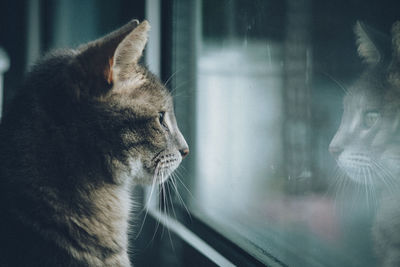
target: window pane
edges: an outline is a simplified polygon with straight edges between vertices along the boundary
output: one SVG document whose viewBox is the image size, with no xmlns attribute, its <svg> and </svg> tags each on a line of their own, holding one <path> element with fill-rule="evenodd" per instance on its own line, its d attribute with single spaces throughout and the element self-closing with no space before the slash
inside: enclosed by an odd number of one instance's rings
<svg viewBox="0 0 400 267">
<path fill-rule="evenodd" d="M 289 0 L 248 1 L 238 0 L 184 2 L 174 1 L 173 76 L 171 84 L 177 94 L 177 116 L 190 140 L 191 152 L 184 173 L 185 183 L 192 195 L 183 193 L 190 212 L 238 244 L 263 262 L 268 263 L 271 255 L 279 262 L 291 266 L 381 266 L 383 260 L 392 259 L 385 251 L 393 249 L 400 256 L 400 249 L 389 246 L 399 241 L 392 237 L 386 243 L 384 234 L 399 235 L 400 215 L 395 213 L 396 202 L 392 198 L 396 182 L 393 178 L 398 168 L 394 167 L 400 154 L 396 148 L 397 106 L 396 102 L 390 112 L 385 109 L 389 88 L 400 87 L 386 78 L 398 75 L 396 71 L 387 68 L 392 61 L 391 54 L 390 28 L 396 20 L 399 4 L 393 1 L 385 6 L 376 2 Z M 373 60 L 387 52 L 389 63 L 385 65 L 375 64 L 373 73 L 361 74 Z M 358 45 L 372 53 L 371 49 L 383 48 L 382 52 L 361 58 L 357 53 Z M 376 179 L 384 180 L 390 187 L 375 184 Z M 356 24 L 356 20 L 362 20 L 377 29 L 372 30 L 367 24 Z M 355 24 L 362 28 L 354 33 Z"/>
</svg>

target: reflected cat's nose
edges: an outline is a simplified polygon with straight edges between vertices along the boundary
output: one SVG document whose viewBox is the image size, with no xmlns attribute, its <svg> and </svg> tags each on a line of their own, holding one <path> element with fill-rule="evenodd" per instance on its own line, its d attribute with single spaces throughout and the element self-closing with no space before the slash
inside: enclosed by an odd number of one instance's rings
<svg viewBox="0 0 400 267">
<path fill-rule="evenodd" d="M 182 157 L 183 158 L 184 158 L 189 154 L 189 150 L 186 146 L 186 148 L 180 149 L 179 151 Z"/>
<path fill-rule="evenodd" d="M 341 147 L 337 146 L 330 146 L 329 148 L 329 152 L 333 155 L 331 156 L 334 156 L 336 160 L 342 152 L 344 150 Z"/>
</svg>

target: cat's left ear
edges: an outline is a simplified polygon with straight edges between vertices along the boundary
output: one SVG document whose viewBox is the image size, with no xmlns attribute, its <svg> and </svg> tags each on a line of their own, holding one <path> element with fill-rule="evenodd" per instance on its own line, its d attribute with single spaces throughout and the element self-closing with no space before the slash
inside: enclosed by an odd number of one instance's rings
<svg viewBox="0 0 400 267">
<path fill-rule="evenodd" d="M 147 32 L 150 27 L 146 20 L 141 23 L 137 20 L 132 20 L 124 26 L 109 34 L 97 40 L 88 43 L 78 48 L 75 63 L 79 64 L 72 68 L 74 72 L 79 71 L 73 75 L 81 78 L 80 82 L 85 81 L 83 86 L 77 86 L 73 97 L 78 100 L 82 98 L 86 98 L 92 96 L 98 96 L 107 92 L 111 87 L 116 78 L 125 77 L 129 71 L 127 68 L 137 63 L 141 56 L 147 40 Z"/>
<path fill-rule="evenodd" d="M 128 35 L 124 39 L 118 46 L 114 54 L 112 61 L 112 81 L 123 81 L 130 78 L 134 75 L 136 66 L 142 55 L 147 42 L 148 37 L 148 33 L 150 26 L 147 21 L 143 21 Z"/>
<path fill-rule="evenodd" d="M 357 21 L 354 30 L 356 36 L 356 40 L 358 47 L 358 54 L 368 65 L 372 66 L 386 62 L 390 57 L 390 41 L 389 37 L 360 21 Z"/>
</svg>

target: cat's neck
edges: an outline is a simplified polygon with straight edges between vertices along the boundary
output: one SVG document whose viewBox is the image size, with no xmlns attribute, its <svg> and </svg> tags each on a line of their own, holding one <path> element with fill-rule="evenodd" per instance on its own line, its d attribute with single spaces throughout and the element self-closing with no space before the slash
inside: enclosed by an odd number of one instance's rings
<svg viewBox="0 0 400 267">
<path fill-rule="evenodd" d="M 76 213 L 70 217 L 69 222 L 72 231 L 80 231 L 88 235 L 75 235 L 83 238 L 76 242 L 90 246 L 91 253 L 86 254 L 76 250 L 76 246 L 67 246 L 70 252 L 87 261 L 106 266 L 129 266 L 128 247 L 129 216 L 131 208 L 131 187 L 129 183 L 121 185 L 113 186 L 107 185 L 88 192 L 87 199 L 88 203 L 82 207 L 86 209 L 85 213 L 80 212 L 80 215 Z"/>
</svg>

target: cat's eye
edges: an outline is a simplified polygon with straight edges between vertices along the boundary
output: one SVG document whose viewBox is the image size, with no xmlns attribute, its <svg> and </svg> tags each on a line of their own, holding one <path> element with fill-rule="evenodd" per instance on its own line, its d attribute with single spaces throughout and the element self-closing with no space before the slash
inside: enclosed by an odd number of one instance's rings
<svg viewBox="0 0 400 267">
<path fill-rule="evenodd" d="M 364 125 L 366 128 L 370 128 L 376 123 L 380 116 L 380 113 L 376 111 L 369 111 L 365 113 L 364 118 Z"/>
<path fill-rule="evenodd" d="M 161 112 L 159 112 L 159 121 L 162 126 L 167 130 L 168 130 L 167 123 L 166 125 L 165 118 L 165 112 L 163 111 Z"/>
</svg>

